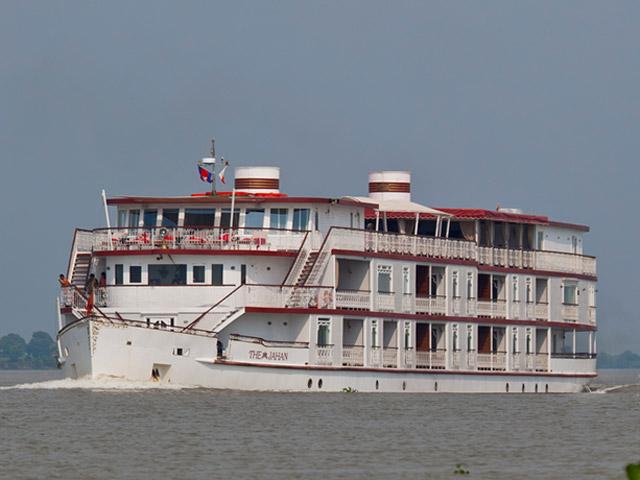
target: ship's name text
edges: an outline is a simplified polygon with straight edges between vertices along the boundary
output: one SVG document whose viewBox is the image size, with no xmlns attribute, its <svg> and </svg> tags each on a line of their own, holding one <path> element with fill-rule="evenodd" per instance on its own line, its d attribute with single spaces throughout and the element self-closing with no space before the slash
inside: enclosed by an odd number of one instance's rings
<svg viewBox="0 0 640 480">
<path fill-rule="evenodd" d="M 249 350 L 249 358 L 252 359 L 261 360 L 280 361 L 284 361 L 288 360 L 288 352 L 271 351 Z"/>
</svg>

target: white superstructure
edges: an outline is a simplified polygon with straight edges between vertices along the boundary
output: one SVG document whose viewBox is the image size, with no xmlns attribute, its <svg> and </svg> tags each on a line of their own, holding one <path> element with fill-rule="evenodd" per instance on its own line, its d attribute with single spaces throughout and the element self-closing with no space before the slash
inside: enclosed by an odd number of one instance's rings
<svg viewBox="0 0 640 480">
<path fill-rule="evenodd" d="M 178 197 L 120 197 L 107 200 L 117 211 L 117 227 L 75 231 L 67 275 L 74 285 L 62 289 L 59 301 L 59 358 L 67 377 L 104 376 L 243 390 L 425 392 L 578 392 L 595 376 L 596 286 L 595 258 L 583 254 L 583 235 L 589 228 L 508 209 L 489 210 L 432 208 L 412 202 L 409 172 L 374 172 L 369 175 L 369 195 L 334 198 L 293 197 L 280 192 L 280 169 L 273 167 L 237 167 L 234 191 Z M 86 280 L 90 273 L 105 278 L 93 295 L 94 308 L 87 306 Z"/>
</svg>

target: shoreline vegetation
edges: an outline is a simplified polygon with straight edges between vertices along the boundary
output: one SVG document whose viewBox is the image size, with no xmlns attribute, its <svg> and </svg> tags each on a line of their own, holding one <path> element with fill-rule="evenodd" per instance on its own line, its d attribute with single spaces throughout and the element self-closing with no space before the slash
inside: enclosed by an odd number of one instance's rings
<svg viewBox="0 0 640 480">
<path fill-rule="evenodd" d="M 56 343 L 48 333 L 42 331 L 38 331 L 33 333 L 29 342 L 19 335 L 13 333 L 0 337 L 0 370 L 34 370 L 53 369 L 57 368 L 56 355 Z M 640 369 L 640 355 L 629 351 L 618 354 L 599 353 L 597 359 L 597 369 L 624 369 L 631 368 Z"/>
<path fill-rule="evenodd" d="M 56 353 L 56 345 L 52 337 L 47 333 L 42 331 L 38 331 L 33 333 L 29 343 L 19 335 L 13 333 L 0 337 L 0 370 L 40 370 L 53 369 L 57 368 Z"/>
</svg>

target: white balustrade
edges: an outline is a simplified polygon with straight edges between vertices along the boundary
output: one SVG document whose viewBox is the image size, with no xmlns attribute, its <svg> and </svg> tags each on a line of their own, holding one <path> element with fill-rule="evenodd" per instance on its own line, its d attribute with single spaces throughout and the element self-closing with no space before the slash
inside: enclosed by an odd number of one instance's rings
<svg viewBox="0 0 640 480">
<path fill-rule="evenodd" d="M 502 300 L 491 301 L 477 300 L 477 316 L 484 316 L 494 318 L 506 318 L 506 302 Z"/>
<path fill-rule="evenodd" d="M 375 304 L 376 310 L 381 311 L 385 311 L 392 312 L 396 310 L 395 303 L 395 293 L 383 293 L 379 292 L 374 294 Z"/>
<path fill-rule="evenodd" d="M 535 319 L 543 320 L 547 320 L 549 316 L 549 311 L 548 304 L 546 303 L 536 303 L 535 306 Z"/>
<path fill-rule="evenodd" d="M 343 365 L 348 366 L 364 366 L 364 347 L 359 345 L 353 345 L 349 346 L 345 345 L 342 350 L 342 355 L 343 359 L 342 361 Z"/>
<path fill-rule="evenodd" d="M 370 307 L 370 299 L 371 295 L 369 291 L 345 290 L 338 290 L 336 293 L 336 308 L 342 308 L 360 310 L 368 310 Z"/>
<path fill-rule="evenodd" d="M 394 347 L 385 347 L 383 350 L 383 367 L 388 367 L 392 368 L 397 366 L 398 354 L 398 349 Z"/>
<path fill-rule="evenodd" d="M 565 321 L 576 322 L 578 321 L 579 313 L 578 306 L 576 305 L 562 304 L 562 317 Z"/>
<path fill-rule="evenodd" d="M 596 307 L 591 306 L 593 307 L 588 307 L 588 311 L 589 321 L 590 323 L 595 324 L 596 322 L 596 316 L 597 312 Z"/>
<path fill-rule="evenodd" d="M 317 346 L 315 350 L 316 365 L 333 365 L 333 346 Z"/>
</svg>

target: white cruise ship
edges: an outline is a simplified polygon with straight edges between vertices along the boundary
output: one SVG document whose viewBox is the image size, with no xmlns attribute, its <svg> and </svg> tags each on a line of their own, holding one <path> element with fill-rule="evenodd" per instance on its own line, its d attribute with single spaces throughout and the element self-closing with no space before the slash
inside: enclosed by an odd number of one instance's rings
<svg viewBox="0 0 640 480">
<path fill-rule="evenodd" d="M 411 201 L 410 173 L 399 171 L 370 172 L 367 196 L 324 197 L 292 196 L 280 192 L 280 169 L 275 167 L 236 167 L 234 192 L 215 192 L 216 171 L 207 174 L 208 159 L 200 175 L 215 185 L 212 193 L 170 197 L 127 196 L 105 199 L 107 228 L 75 231 L 66 275 L 72 285 L 61 287 L 58 309 L 58 359 L 67 377 L 106 377 L 227 389 L 275 391 L 456 392 L 558 393 L 581 391 L 596 375 L 596 261 L 583 253 L 583 236 L 588 227 L 506 209 L 431 208 Z M 117 225 L 112 227 L 106 205 L 117 208 Z"/>
</svg>

